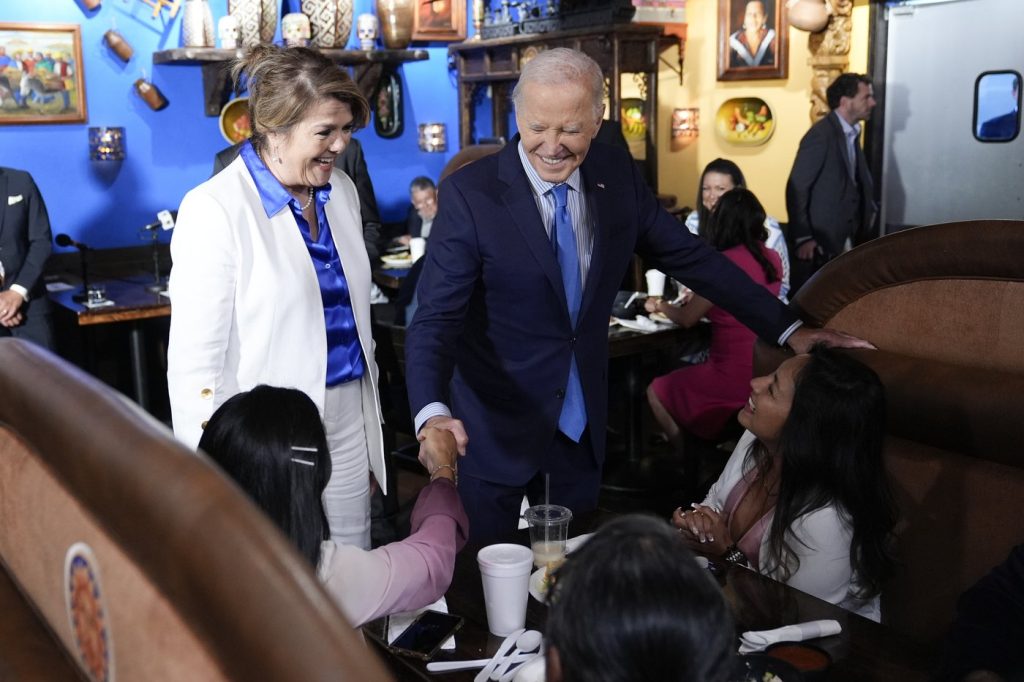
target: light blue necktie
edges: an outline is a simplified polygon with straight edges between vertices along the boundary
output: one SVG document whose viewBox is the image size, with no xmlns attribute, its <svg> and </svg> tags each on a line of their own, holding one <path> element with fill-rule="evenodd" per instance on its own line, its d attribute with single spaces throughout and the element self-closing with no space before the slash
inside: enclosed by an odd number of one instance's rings
<svg viewBox="0 0 1024 682">
<path fill-rule="evenodd" d="M 577 245 L 570 214 L 567 207 L 568 184 L 561 184 L 552 188 L 551 192 L 555 200 L 554 227 L 551 234 L 552 242 L 561 271 L 563 285 L 573 328 L 575 329 L 577 322 L 582 299 L 582 286 Z M 559 419 L 559 429 L 573 441 L 579 442 L 586 424 L 587 419 L 582 386 L 575 356 L 573 351 L 563 405 Z"/>
</svg>

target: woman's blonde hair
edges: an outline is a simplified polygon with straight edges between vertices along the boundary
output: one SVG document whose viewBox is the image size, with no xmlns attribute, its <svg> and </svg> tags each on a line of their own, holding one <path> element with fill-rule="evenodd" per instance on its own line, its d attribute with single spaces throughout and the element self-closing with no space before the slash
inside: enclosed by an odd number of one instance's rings
<svg viewBox="0 0 1024 682">
<path fill-rule="evenodd" d="M 237 90 L 247 89 L 249 94 L 248 104 L 253 133 L 251 139 L 253 145 L 258 152 L 265 150 L 267 133 L 285 133 L 304 118 L 309 109 L 323 99 L 333 98 L 350 106 L 355 128 L 364 127 L 369 119 L 369 104 L 356 85 L 344 70 L 317 51 L 300 47 L 283 48 L 270 45 L 260 45 L 249 49 L 246 55 L 233 63 L 231 74 Z"/>
</svg>

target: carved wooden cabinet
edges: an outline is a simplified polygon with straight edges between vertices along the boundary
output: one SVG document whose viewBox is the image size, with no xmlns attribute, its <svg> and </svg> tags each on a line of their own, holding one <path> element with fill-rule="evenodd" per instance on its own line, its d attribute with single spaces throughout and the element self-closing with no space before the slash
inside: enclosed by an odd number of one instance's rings
<svg viewBox="0 0 1024 682">
<path fill-rule="evenodd" d="M 623 74 L 632 74 L 639 88 L 647 124 L 643 158 L 638 160 L 651 186 L 657 188 L 657 81 L 660 53 L 664 47 L 679 44 L 677 38 L 665 36 L 660 26 L 620 24 L 607 26 L 463 42 L 449 46 L 449 57 L 457 70 L 460 115 L 459 128 L 460 147 L 475 143 L 473 134 L 478 105 L 484 97 L 490 99 L 492 136 L 508 139 L 511 92 L 519 76 L 521 67 L 540 51 L 556 47 L 569 47 L 586 53 L 598 63 L 604 72 L 610 118 L 619 119 L 621 115 Z"/>
</svg>

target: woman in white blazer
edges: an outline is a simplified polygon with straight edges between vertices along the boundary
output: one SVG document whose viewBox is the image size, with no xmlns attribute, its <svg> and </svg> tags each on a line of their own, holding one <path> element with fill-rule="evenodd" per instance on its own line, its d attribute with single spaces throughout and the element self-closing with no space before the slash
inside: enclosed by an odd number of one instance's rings
<svg viewBox="0 0 1024 682">
<path fill-rule="evenodd" d="M 368 121 L 369 105 L 346 73 L 315 50 L 259 46 L 237 61 L 232 72 L 237 83 L 247 83 L 253 135 L 228 168 L 189 192 L 182 201 L 171 246 L 173 265 L 169 286 L 172 308 L 168 361 L 168 383 L 174 431 L 188 446 L 196 448 L 206 421 L 230 396 L 260 384 L 297 388 L 311 397 L 324 419 L 334 472 L 323 497 L 333 540 L 340 543 L 369 547 L 369 473 L 386 489 L 376 367 L 370 329 L 370 265 L 363 245 L 359 203 L 353 182 L 333 165 L 356 129 Z"/>
<path fill-rule="evenodd" d="M 848 355 L 821 347 L 783 362 L 773 375 L 753 379 L 751 397 L 737 418 L 747 430 L 703 502 L 675 512 L 672 519 L 691 548 L 755 570 L 839 606 L 879 621 L 879 590 L 894 566 L 890 546 L 896 515 L 882 456 L 886 409 L 884 389 L 876 373 Z"/>
</svg>

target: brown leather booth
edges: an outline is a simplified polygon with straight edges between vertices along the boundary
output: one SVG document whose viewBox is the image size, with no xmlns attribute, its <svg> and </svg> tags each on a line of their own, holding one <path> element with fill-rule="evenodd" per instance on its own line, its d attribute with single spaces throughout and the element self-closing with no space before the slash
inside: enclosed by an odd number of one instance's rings
<svg viewBox="0 0 1024 682">
<path fill-rule="evenodd" d="M 793 302 L 805 321 L 854 334 L 872 341 L 880 350 L 854 352 L 878 372 L 887 388 L 889 407 L 887 459 L 901 515 L 897 551 L 902 565 L 883 593 L 883 620 L 921 640 L 937 642 L 953 619 L 958 595 L 1006 557 L 1011 547 L 1024 542 L 1024 411 L 1024 222 L 987 220 L 919 227 L 869 242 L 832 261 L 798 292 Z M 755 350 L 755 373 L 765 374 L 778 365 L 781 354 L 760 343 Z"/>
<path fill-rule="evenodd" d="M 49 353 L 17 340 L 0 339 L 0 676 L 5 679 L 250 680 L 388 680 L 379 661 L 358 638 L 299 555 L 240 491 L 205 460 L 178 444 L 166 429 L 122 397 Z"/>
</svg>

